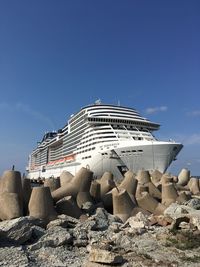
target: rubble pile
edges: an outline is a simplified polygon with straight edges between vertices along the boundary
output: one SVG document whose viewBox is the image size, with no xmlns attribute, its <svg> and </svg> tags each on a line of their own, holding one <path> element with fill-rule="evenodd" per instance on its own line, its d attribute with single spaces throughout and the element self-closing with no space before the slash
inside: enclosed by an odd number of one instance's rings
<svg viewBox="0 0 200 267">
<path fill-rule="evenodd" d="M 81 168 L 78 173 L 74 176 L 68 172 L 63 172 L 60 178 L 50 178 L 41 186 L 32 188 L 30 180 L 26 178 L 21 178 L 21 174 L 16 171 L 5 171 L 0 180 L 0 266 L 83 266 L 87 267 L 122 266 L 200 266 L 200 184 L 198 179 L 191 177 L 189 170 L 183 169 L 177 177 L 166 173 L 162 174 L 157 170 L 150 172 L 141 169 L 136 175 L 131 171 L 126 172 L 122 181 L 117 181 L 111 173 L 107 172 L 99 179 L 94 179 L 91 171 L 85 168 Z"/>
</svg>

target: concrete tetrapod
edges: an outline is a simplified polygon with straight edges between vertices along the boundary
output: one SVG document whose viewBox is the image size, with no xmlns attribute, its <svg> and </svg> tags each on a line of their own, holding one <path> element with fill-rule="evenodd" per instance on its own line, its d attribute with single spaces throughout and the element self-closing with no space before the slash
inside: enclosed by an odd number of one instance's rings
<svg viewBox="0 0 200 267">
<path fill-rule="evenodd" d="M 12 170 L 6 170 L 8 171 L 4 171 L 2 178 L 1 187 L 2 192 L 14 193 L 18 194 L 19 200 L 20 205 L 22 210 L 23 210 L 23 193 L 22 189 L 21 176 L 20 172 Z"/>
<path fill-rule="evenodd" d="M 105 208 L 108 212 L 112 213 L 113 211 L 113 204 L 112 189 L 117 187 L 113 179 L 113 174 L 109 172 L 105 172 L 100 180 L 98 180 L 100 184 L 101 192 L 101 201 L 102 201 Z"/>
<path fill-rule="evenodd" d="M 119 184 L 118 189 L 124 189 L 130 194 L 134 196 L 135 196 L 138 182 L 138 181 L 135 177 L 137 176 L 131 171 L 127 171 L 124 176 L 124 178 L 120 185 Z"/>
<path fill-rule="evenodd" d="M 131 199 L 128 193 L 125 189 L 120 189 L 119 192 L 116 188 L 112 190 L 113 206 L 113 215 L 115 215 L 117 216 L 124 222 L 130 217 L 132 210 L 136 207 L 134 203 Z"/>
<path fill-rule="evenodd" d="M 104 194 L 103 193 L 101 199 L 100 197 L 100 202 L 102 202 L 104 207 L 109 213 L 113 213 L 113 206 L 112 189 L 117 187 L 116 186 L 116 185 L 114 181 L 112 180 L 107 180 L 109 181 L 104 181 L 104 186 L 108 186 L 103 188 L 105 189 L 105 188 L 107 189 L 103 192 L 105 192 L 110 188 L 111 190 Z"/>
<path fill-rule="evenodd" d="M 54 208 L 53 201 L 50 191 L 49 187 L 34 187 L 32 190 L 32 191 L 28 207 L 29 207 L 29 215 L 35 218 L 36 218 L 44 220 L 44 222 L 45 224 L 52 220 L 56 218 L 57 214 Z"/>
<path fill-rule="evenodd" d="M 108 212 L 112 214 L 113 212 L 113 203 L 112 190 L 108 192 L 103 196 L 102 201 L 104 207 Z"/>
<path fill-rule="evenodd" d="M 130 197 L 135 204 L 136 206 L 137 204 L 137 202 L 135 196 L 136 196 L 136 192 L 138 183 L 138 180 L 135 178 L 136 176 L 133 172 L 129 170 L 130 171 L 128 171 L 124 174 L 124 178 L 121 183 L 118 187 L 119 191 L 121 189 L 125 189 L 128 193 Z"/>
<path fill-rule="evenodd" d="M 55 178 L 51 177 L 47 179 L 45 179 L 44 183 L 44 187 L 49 187 L 51 192 L 52 192 L 59 188 L 60 186 L 60 180 L 59 178 Z"/>
<path fill-rule="evenodd" d="M 90 194 L 90 192 L 78 192 L 76 199 L 78 207 L 81 208 L 82 208 L 83 204 L 87 202 L 89 202 L 93 204 L 94 202 Z"/>
<path fill-rule="evenodd" d="M 150 174 L 152 183 L 157 187 L 161 182 L 161 178 L 163 174 L 163 173 L 160 172 L 160 171 L 156 169 L 157 170 L 155 170 Z"/>
<path fill-rule="evenodd" d="M 67 171 L 63 171 L 60 176 L 60 185 L 61 187 L 65 185 L 66 184 L 68 184 L 72 180 L 74 176 L 69 172 Z"/>
<path fill-rule="evenodd" d="M 98 181 L 100 184 L 101 191 L 100 189 L 101 197 L 102 200 L 105 195 L 107 193 L 112 189 L 115 187 L 113 179 L 113 174 L 110 172 L 105 172 L 101 178 L 101 179 L 98 180 Z"/>
<path fill-rule="evenodd" d="M 15 193 L 11 193 L 5 192 L 0 194 L 0 219 L 3 220 L 9 220 L 23 216 L 23 212 L 19 199 L 19 195 Z"/>
<path fill-rule="evenodd" d="M 28 216 L 28 205 L 30 198 L 32 190 L 31 185 L 31 180 L 28 178 L 24 178 L 23 176 L 22 180 L 22 184 L 23 198 L 23 209 L 25 217 L 27 214 Z"/>
<path fill-rule="evenodd" d="M 6 171 L 4 171 L 2 178 L 2 188 L 3 192 L 16 193 L 18 194 L 21 199 L 23 194 L 22 192 L 22 189 L 21 176 L 20 172 L 16 171 L 8 170 Z"/>
<path fill-rule="evenodd" d="M 72 180 L 68 183 L 62 186 L 56 190 L 52 192 L 52 196 L 55 202 L 65 197 L 66 196 L 73 196 L 75 199 L 78 192 L 89 192 L 93 175 L 93 172 L 83 167 L 76 173 L 76 174 Z"/>
<path fill-rule="evenodd" d="M 101 196 L 100 191 L 101 187 L 100 189 L 100 183 L 99 183 L 95 180 L 93 181 L 92 181 L 90 189 L 90 195 L 92 196 L 96 203 L 100 202 L 101 200 Z"/>
<path fill-rule="evenodd" d="M 191 177 L 188 184 L 189 189 L 191 192 L 191 193 L 195 195 L 200 193 L 199 184 L 199 179 L 192 177 Z"/>
<path fill-rule="evenodd" d="M 182 169 L 178 176 L 178 185 L 184 186 L 188 184 L 190 177 L 190 171 L 186 169 Z"/>
<path fill-rule="evenodd" d="M 183 204 L 192 198 L 191 197 L 188 193 L 187 195 L 186 192 L 182 191 L 184 192 L 180 192 L 178 198 L 177 196 L 176 202 L 179 204 Z"/>
<path fill-rule="evenodd" d="M 155 198 L 161 200 L 161 193 L 159 189 L 151 182 L 150 181 L 147 185 L 149 189 L 150 190 L 148 190 L 150 195 Z"/>
<path fill-rule="evenodd" d="M 162 185 L 162 204 L 163 204 L 168 207 L 170 204 L 176 202 L 177 197 L 178 199 L 178 194 L 176 189 L 173 183 L 166 183 Z"/>
<path fill-rule="evenodd" d="M 137 197 L 137 200 L 138 206 L 145 210 L 150 211 L 148 212 L 154 213 L 154 212 L 160 203 L 147 192 L 143 192 L 140 197 Z"/>
<path fill-rule="evenodd" d="M 72 196 L 67 196 L 56 203 L 56 211 L 60 214 L 64 214 L 69 216 L 74 217 L 78 219 L 82 214 L 82 212 L 78 206 L 76 202 Z"/>
<path fill-rule="evenodd" d="M 174 182 L 173 181 L 173 177 L 168 173 L 164 173 L 161 178 L 161 183 L 162 185 L 166 184 Z"/>
<path fill-rule="evenodd" d="M 149 171 L 144 170 L 140 170 L 137 172 L 136 179 L 137 179 L 139 184 L 144 185 L 150 182 L 151 181 Z"/>
<path fill-rule="evenodd" d="M 166 208 L 167 207 L 159 202 L 147 192 L 143 192 L 140 197 L 137 198 L 138 206 L 143 209 L 152 213 L 156 215 L 162 215 L 164 212 Z"/>
<path fill-rule="evenodd" d="M 143 192 L 148 192 L 149 194 L 149 189 L 148 185 L 144 185 L 146 186 L 138 184 L 136 192 L 136 200 L 139 196 L 140 198 Z"/>
</svg>

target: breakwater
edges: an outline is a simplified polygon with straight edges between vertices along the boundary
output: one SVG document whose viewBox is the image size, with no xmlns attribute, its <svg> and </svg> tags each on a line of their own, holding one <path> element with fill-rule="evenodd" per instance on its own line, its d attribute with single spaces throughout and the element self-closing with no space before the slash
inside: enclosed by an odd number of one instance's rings
<svg viewBox="0 0 200 267">
<path fill-rule="evenodd" d="M 15 171 L 4 171 L 0 181 L 0 216 L 1 220 L 0 227 L 1 246 L 0 251 L 1 266 L 102 266 L 106 265 L 129 266 L 177 266 L 194 266 L 193 258 L 199 265 L 199 241 L 200 219 L 199 180 L 190 176 L 190 172 L 184 168 L 177 177 L 169 174 L 163 174 L 156 170 L 152 173 L 142 170 L 135 174 L 129 170 L 121 181 L 116 181 L 111 172 L 105 172 L 99 181 L 93 178 L 93 173 L 85 168 L 81 168 L 78 173 L 74 176 L 64 171 L 58 179 L 51 178 L 44 181 L 43 185 L 32 188 L 29 180 L 21 177 L 20 173 Z M 181 246 L 185 245 L 186 254 Z"/>
</svg>

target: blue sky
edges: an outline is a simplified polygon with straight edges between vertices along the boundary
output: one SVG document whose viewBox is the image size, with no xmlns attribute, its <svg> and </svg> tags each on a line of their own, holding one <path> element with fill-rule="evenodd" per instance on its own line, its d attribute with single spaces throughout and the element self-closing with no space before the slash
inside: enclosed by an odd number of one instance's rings
<svg viewBox="0 0 200 267">
<path fill-rule="evenodd" d="M 200 1 L 166 0 L 126 0 L 122 1 L 114 0 L 53 0 L 32 1 L 20 0 L 1 0 L 0 5 L 0 141 L 0 174 L 14 164 L 19 171 L 23 172 L 27 163 L 28 155 L 42 137 L 45 131 L 56 130 L 64 125 L 71 114 L 76 112 L 82 107 L 91 103 L 100 98 L 103 103 L 116 104 L 119 100 L 122 105 L 136 108 L 146 117 L 161 124 L 161 130 L 154 134 L 160 139 L 167 140 L 171 138 L 184 143 L 184 148 L 176 161 L 168 170 L 176 174 L 184 167 L 189 167 L 193 175 L 200 175 L 200 29 Z"/>
</svg>

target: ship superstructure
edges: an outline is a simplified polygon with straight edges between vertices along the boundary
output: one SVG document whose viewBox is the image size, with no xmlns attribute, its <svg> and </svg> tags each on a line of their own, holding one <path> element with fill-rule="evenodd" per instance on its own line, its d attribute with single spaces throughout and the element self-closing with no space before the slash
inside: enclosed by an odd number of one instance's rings
<svg viewBox="0 0 200 267">
<path fill-rule="evenodd" d="M 183 146 L 182 144 L 171 141 L 159 141 L 154 137 L 153 132 L 159 129 L 160 125 L 150 121 L 142 116 L 134 109 L 120 106 L 99 104 L 95 104 L 83 108 L 69 119 L 68 123 L 61 129 L 56 132 L 49 132 L 45 134 L 41 142 L 39 142 L 37 148 L 33 151 L 29 157 L 28 176 L 32 179 L 42 178 L 55 177 L 59 176 L 64 169 L 74 174 L 82 167 L 86 167 L 92 170 L 95 176 L 100 177 L 106 171 L 111 171 L 115 177 L 121 177 L 125 171 L 129 169 L 135 172 L 140 169 L 151 170 L 157 169 L 164 172 L 175 158 Z"/>
</svg>

